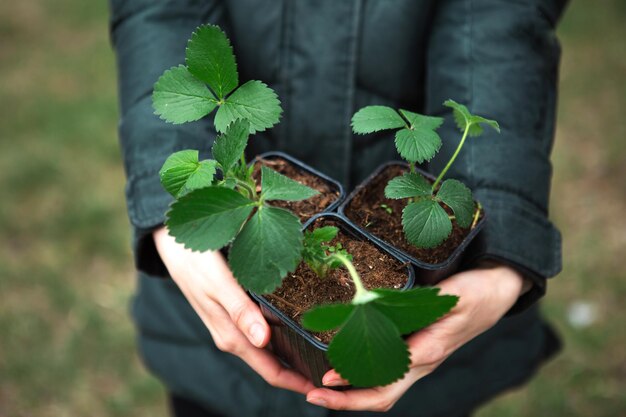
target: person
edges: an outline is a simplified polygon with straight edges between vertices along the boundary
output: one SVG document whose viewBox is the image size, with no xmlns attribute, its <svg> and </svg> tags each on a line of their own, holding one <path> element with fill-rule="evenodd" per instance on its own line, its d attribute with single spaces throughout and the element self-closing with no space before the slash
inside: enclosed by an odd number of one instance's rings
<svg viewBox="0 0 626 417">
<path fill-rule="evenodd" d="M 133 306 L 140 352 L 147 367 L 166 384 L 176 416 L 212 415 L 227 416 L 363 416 L 385 411 L 391 416 L 463 416 L 500 392 L 525 382 L 558 349 L 559 341 L 539 315 L 536 300 L 545 293 L 546 279 L 560 272 L 560 234 L 547 218 L 551 171 L 550 155 L 554 134 L 557 80 L 560 49 L 554 30 L 566 4 L 565 0 L 445 0 L 345 1 L 317 0 L 272 1 L 268 0 L 195 1 L 111 0 L 111 38 L 117 55 L 121 116 L 119 131 L 127 179 L 126 194 L 139 282 Z M 226 31 L 234 46 L 241 80 L 262 79 L 278 92 L 284 111 L 280 125 L 251 138 L 250 156 L 269 150 L 283 150 L 341 181 L 349 190 L 382 162 L 398 158 L 390 138 L 383 135 L 353 136 L 349 125 L 353 112 L 366 105 L 380 104 L 448 118 L 452 115 L 441 105 L 448 97 L 468 105 L 470 111 L 501 122 L 502 134 L 487 131 L 481 138 L 469 141 L 448 175 L 465 181 L 487 212 L 487 225 L 465 259 L 464 270 L 441 282 L 442 292 L 460 295 L 460 303 L 449 316 L 409 338 L 411 370 L 403 380 L 385 387 L 340 391 L 315 387 L 302 376 L 282 365 L 266 348 L 271 333 L 258 308 L 237 285 L 220 252 L 191 253 L 174 242 L 162 225 L 170 199 L 159 183 L 158 171 L 166 157 L 180 149 L 199 149 L 202 157 L 208 157 L 215 132 L 210 118 L 184 125 L 168 125 L 153 114 L 151 95 L 154 82 L 168 68 L 183 63 L 186 43 L 194 28 L 205 23 L 218 24 Z M 444 145 L 430 167 L 438 173 L 456 147 L 459 137 L 449 119 L 440 130 Z M 329 387 L 345 383 L 332 370 L 324 379 Z"/>
</svg>

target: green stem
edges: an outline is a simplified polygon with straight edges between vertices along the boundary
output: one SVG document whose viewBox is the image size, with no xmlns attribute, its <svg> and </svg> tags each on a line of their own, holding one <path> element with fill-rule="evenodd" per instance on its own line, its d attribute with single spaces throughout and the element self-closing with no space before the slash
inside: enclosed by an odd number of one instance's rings
<svg viewBox="0 0 626 417">
<path fill-rule="evenodd" d="M 245 152 L 244 154 L 243 151 L 240 157 L 239 178 L 248 186 L 247 189 L 251 190 L 251 198 L 257 200 L 258 198 L 256 190 L 256 183 L 253 179 L 249 172 L 245 156 Z"/>
<path fill-rule="evenodd" d="M 415 173 L 415 163 L 413 162 L 409 162 L 409 166 L 410 170 L 411 173 Z"/>
<path fill-rule="evenodd" d="M 238 174 L 237 172 L 238 177 L 242 179 L 247 182 L 250 182 L 250 177 L 248 174 L 247 168 L 247 164 L 245 159 L 245 155 L 243 152 L 240 157 L 240 163 L 238 167 Z"/>
<path fill-rule="evenodd" d="M 473 229 L 476 225 L 479 219 L 480 214 L 481 212 L 482 206 L 479 201 L 478 203 L 477 201 L 477 206 L 476 210 L 470 230 L 471 229 Z"/>
<path fill-rule="evenodd" d="M 234 177 L 233 177 L 237 185 L 238 186 L 245 189 L 248 193 L 248 197 L 256 201 L 257 199 L 256 191 L 248 184 L 244 181 L 238 178 Z"/>
<path fill-rule="evenodd" d="M 349 273 L 354 283 L 355 287 L 355 295 L 353 299 L 353 304 L 365 303 L 370 301 L 378 297 L 375 293 L 368 291 L 364 286 L 359 275 L 351 261 L 347 257 L 339 253 L 335 253 L 331 255 L 330 254 L 329 259 L 335 259 L 341 262 L 345 266 Z"/>
<path fill-rule="evenodd" d="M 432 191 L 434 192 L 441 181 L 455 160 L 459 153 L 468 135 L 470 124 L 466 122 L 466 126 L 461 140 L 456 150 L 450 160 L 447 164 L 443 170 L 439 175 L 434 183 L 433 182 Z"/>
</svg>

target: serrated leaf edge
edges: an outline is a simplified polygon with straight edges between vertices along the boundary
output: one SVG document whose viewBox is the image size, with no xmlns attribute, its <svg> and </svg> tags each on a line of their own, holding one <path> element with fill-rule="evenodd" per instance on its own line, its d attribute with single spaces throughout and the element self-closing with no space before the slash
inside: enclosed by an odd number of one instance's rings
<svg viewBox="0 0 626 417">
<path fill-rule="evenodd" d="M 198 35 L 198 32 L 203 29 L 206 28 L 216 29 L 223 34 L 226 40 L 228 46 L 233 57 L 237 82 L 235 88 L 225 94 L 218 94 L 218 92 L 214 91 L 213 88 L 204 81 L 195 76 L 189 69 L 188 65 L 185 65 L 190 74 L 195 78 L 201 82 L 205 83 L 214 96 L 220 98 L 219 102 L 235 91 L 240 87 L 239 80 L 239 70 L 237 61 L 236 57 L 232 43 L 226 33 L 222 30 L 220 26 L 216 25 L 208 24 L 202 24 L 195 29 L 189 39 L 185 48 L 185 63 L 187 63 L 188 57 L 188 53 L 191 44 Z M 219 103 L 216 99 L 216 102 L 219 106 Z"/>
</svg>

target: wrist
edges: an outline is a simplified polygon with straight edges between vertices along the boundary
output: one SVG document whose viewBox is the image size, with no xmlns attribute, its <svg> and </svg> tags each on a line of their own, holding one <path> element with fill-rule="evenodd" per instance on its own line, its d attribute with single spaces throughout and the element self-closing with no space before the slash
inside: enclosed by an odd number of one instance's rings
<svg viewBox="0 0 626 417">
<path fill-rule="evenodd" d="M 533 285 L 532 279 L 530 279 L 517 269 L 507 264 L 490 259 L 481 261 L 477 264 L 477 268 L 480 269 L 488 270 L 497 276 L 498 283 L 502 291 L 511 294 L 515 294 L 517 298 L 518 298 L 530 291 Z"/>
<path fill-rule="evenodd" d="M 158 242 L 163 240 L 163 239 L 167 238 L 168 234 L 168 232 L 167 228 L 163 225 L 153 230 L 151 234 L 155 245 L 158 245 Z"/>
</svg>

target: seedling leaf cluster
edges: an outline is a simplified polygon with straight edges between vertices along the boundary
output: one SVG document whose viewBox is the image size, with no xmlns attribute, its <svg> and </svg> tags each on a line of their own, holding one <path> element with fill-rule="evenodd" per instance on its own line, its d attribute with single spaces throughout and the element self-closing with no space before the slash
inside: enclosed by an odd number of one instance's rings
<svg viewBox="0 0 626 417">
<path fill-rule="evenodd" d="M 274 291 L 288 272 L 294 271 L 301 259 L 303 236 L 299 219 L 290 211 L 272 206 L 270 202 L 275 200 L 296 201 L 310 198 L 316 191 L 264 166 L 262 167 L 260 185 L 253 178 L 253 168 L 247 165 L 245 155 L 250 133 L 267 129 L 278 122 L 281 112 L 280 103 L 274 91 L 259 81 L 250 81 L 240 86 L 235 58 L 228 37 L 216 26 L 207 25 L 199 27 L 193 34 L 186 49 L 186 63 L 166 71 L 155 84 L 153 98 L 155 113 L 170 123 L 181 123 L 200 119 L 218 108 L 215 118 L 215 127 L 219 133 L 212 147 L 213 159 L 199 160 L 199 151 L 185 150 L 172 154 L 165 162 L 159 174 L 163 187 L 176 198 L 167 214 L 166 224 L 171 235 L 188 248 L 197 251 L 216 250 L 230 245 L 228 258 L 233 274 L 246 289 L 262 293 Z"/>
<path fill-rule="evenodd" d="M 422 115 L 401 109 L 396 110 L 386 106 L 367 106 L 355 113 L 352 119 L 353 131 L 358 134 L 366 134 L 386 130 L 395 130 L 395 144 L 399 155 L 409 163 L 409 171 L 389 181 L 385 189 L 385 197 L 392 199 L 406 199 L 407 203 L 402 214 L 402 222 L 406 239 L 415 246 L 421 248 L 432 248 L 438 246 L 448 238 L 453 228 L 452 219 L 463 229 L 471 226 L 477 207 L 473 199 L 471 190 L 461 182 L 455 179 L 442 180 L 460 152 L 468 136 L 478 136 L 482 134 L 484 124 L 500 132 L 498 122 L 470 113 L 467 107 L 452 100 L 446 100 L 443 105 L 452 109 L 455 122 L 462 133 L 461 139 L 454 153 L 435 181 L 431 183 L 423 176 L 415 170 L 415 165 L 431 160 L 441 148 L 442 140 L 436 131 L 444 122 L 444 118 Z M 453 216 L 447 213 L 445 207 L 451 209 Z"/>
<path fill-rule="evenodd" d="M 405 291 L 365 289 L 348 253 L 340 243 L 330 244 L 338 235 L 337 227 L 323 227 L 303 233 L 299 218 L 288 210 L 272 205 L 272 201 L 298 201 L 310 198 L 318 192 L 265 166 L 260 167 L 260 182 L 246 161 L 245 154 L 250 134 L 268 129 L 278 123 L 282 111 L 277 94 L 263 82 L 253 80 L 240 85 L 235 57 L 229 40 L 218 26 L 202 25 L 194 32 L 187 46 L 185 64 L 166 70 L 154 85 L 153 104 L 156 114 L 169 123 L 178 124 L 199 120 L 216 110 L 214 124 L 218 134 L 212 146 L 212 159 L 201 160 L 197 150 L 182 150 L 168 157 L 159 173 L 162 185 L 175 199 L 166 215 L 166 227 L 177 242 L 194 251 L 217 250 L 228 246 L 228 261 L 234 276 L 243 287 L 257 293 L 269 293 L 277 288 L 288 273 L 295 271 L 302 260 L 322 279 L 332 270 L 342 266 L 347 269 L 357 290 L 351 303 L 320 306 L 305 314 L 303 324 L 312 331 L 339 329 L 328 350 L 330 361 L 341 374 L 355 385 L 366 386 L 384 385 L 401 378 L 408 369 L 409 357 L 406 345 L 401 336 L 425 327 L 449 311 L 456 303 L 458 297 L 438 295 L 438 289 L 422 288 Z M 430 159 L 442 144 L 435 130 L 441 125 L 440 119 L 378 106 L 362 112 L 353 124 L 364 133 L 385 129 L 397 129 L 396 144 L 402 156 L 413 163 Z M 397 197 L 415 199 L 405 211 L 425 212 L 420 205 L 431 204 L 430 210 L 439 213 L 432 202 L 443 201 L 459 213 L 468 208 L 458 184 L 445 182 L 437 194 L 415 172 L 397 180 L 389 192 Z M 466 219 L 466 214 L 456 214 L 460 218 Z M 431 223 L 430 217 L 421 223 Z"/>
<path fill-rule="evenodd" d="M 402 336 L 419 330 L 435 322 L 453 308 L 458 301 L 458 297 L 449 295 L 439 295 L 439 288 L 417 288 L 404 291 L 385 289 L 367 290 L 349 257 L 344 253 L 331 253 L 328 257 L 343 264 L 349 272 L 356 289 L 355 294 L 350 304 L 329 304 L 316 307 L 308 311 L 303 317 L 303 326 L 312 331 L 326 331 L 339 329 L 328 346 L 328 358 L 335 370 L 354 385 L 365 387 L 389 384 L 401 378 L 409 369 L 410 358 L 407 345 Z"/>
<path fill-rule="evenodd" d="M 210 25 L 202 25 L 193 34 L 187 45 L 185 65 L 174 67 L 164 73 L 154 86 L 153 104 L 156 114 L 168 122 L 178 124 L 198 120 L 212 112 L 217 107 L 214 123 L 218 132 L 225 132 L 229 125 L 237 119 L 248 120 L 250 133 L 266 130 L 278 123 L 282 110 L 276 93 L 261 81 L 251 80 L 240 86 L 235 56 L 229 40 L 218 26 Z"/>
<path fill-rule="evenodd" d="M 341 243 L 330 245 L 328 243 L 335 239 L 339 231 L 337 227 L 331 226 L 317 227 L 312 231 L 306 230 L 304 236 L 303 259 L 314 273 L 321 278 L 326 278 L 331 269 L 335 269 L 342 266 L 342 262 L 332 255 L 336 254 L 340 254 L 345 256 L 348 260 L 352 260 L 352 256 L 343 247 Z"/>
</svg>

